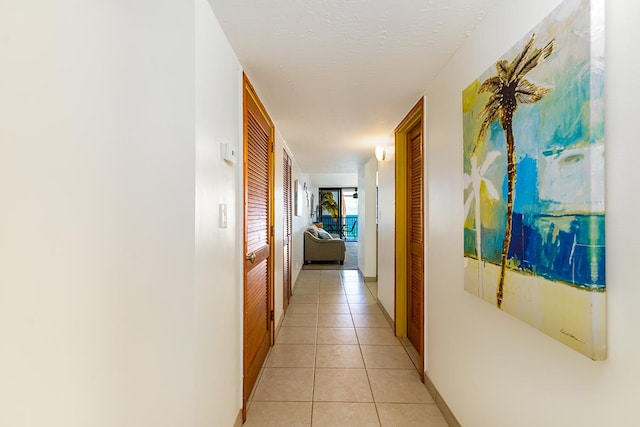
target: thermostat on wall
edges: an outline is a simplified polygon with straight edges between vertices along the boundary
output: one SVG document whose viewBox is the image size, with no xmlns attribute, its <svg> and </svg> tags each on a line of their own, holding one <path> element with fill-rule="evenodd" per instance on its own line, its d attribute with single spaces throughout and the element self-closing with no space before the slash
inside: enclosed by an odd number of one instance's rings
<svg viewBox="0 0 640 427">
<path fill-rule="evenodd" d="M 236 151 L 235 147 L 230 144 L 223 144 L 223 157 L 224 161 L 233 166 L 236 162 Z"/>
</svg>

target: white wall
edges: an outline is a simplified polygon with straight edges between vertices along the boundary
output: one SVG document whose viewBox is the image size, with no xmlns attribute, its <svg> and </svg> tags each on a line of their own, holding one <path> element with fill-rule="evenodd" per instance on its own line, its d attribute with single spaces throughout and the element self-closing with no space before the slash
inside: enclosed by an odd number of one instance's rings
<svg viewBox="0 0 640 427">
<path fill-rule="evenodd" d="M 377 273 L 377 267 L 376 242 L 377 236 L 376 213 L 376 174 L 378 163 L 376 158 L 372 157 L 359 171 L 358 176 L 358 238 L 359 242 L 358 247 L 358 267 L 360 271 L 365 278 L 375 278 Z"/>
<path fill-rule="evenodd" d="M 308 181 L 308 176 L 301 173 L 296 161 L 276 125 L 275 166 L 275 234 L 274 285 L 274 318 L 276 327 L 280 324 L 283 314 L 283 255 L 284 233 L 284 211 L 283 202 L 284 198 L 283 175 L 283 151 L 286 150 L 292 161 L 292 172 L 291 185 L 298 179 L 301 184 Z M 301 216 L 296 217 L 292 207 L 292 226 L 291 259 L 291 278 L 293 287 L 303 265 L 303 250 L 302 233 L 310 223 L 310 208 L 303 204 Z M 310 196 L 312 191 L 310 187 L 308 191 Z M 294 193 L 292 188 L 292 198 Z"/>
<path fill-rule="evenodd" d="M 304 240 L 303 233 L 311 222 L 310 209 L 304 202 L 300 216 L 293 216 L 292 227 L 293 238 L 292 261 L 292 281 L 294 286 L 300 272 L 304 263 Z M 310 178 L 308 174 L 304 175 L 293 156 L 292 175 L 292 184 L 298 179 L 302 186 L 306 181 L 308 188 L 310 184 Z M 315 199 L 317 205 L 317 190 Z M 310 187 L 307 191 L 312 191 Z"/>
<path fill-rule="evenodd" d="M 378 299 L 390 316 L 395 316 L 394 296 L 395 276 L 395 150 L 388 147 L 386 159 L 377 163 L 378 175 L 378 294 Z"/>
<path fill-rule="evenodd" d="M 196 144 L 197 153 L 196 282 L 197 380 L 197 426 L 232 425 L 242 405 L 242 322 L 243 196 L 242 72 L 241 67 L 206 0 L 196 0 Z M 289 150 L 275 122 L 274 175 L 274 318 L 276 326 L 282 321 L 283 312 L 283 150 Z M 293 218 L 292 279 L 295 283 L 302 266 L 302 242 L 300 229 L 309 223 L 309 209 L 303 206 L 302 216 Z M 237 163 L 232 167 L 222 160 L 220 144 L 233 144 L 237 149 Z M 228 228 L 220 230 L 218 206 L 221 202 L 227 205 L 229 222 Z M 293 180 L 308 181 L 308 176 L 302 175 L 293 157 Z M 260 96 L 260 87 L 255 86 L 256 93 Z"/>
<path fill-rule="evenodd" d="M 358 183 L 358 173 L 316 173 L 308 175 L 311 181 L 316 187 L 357 187 Z"/>
<path fill-rule="evenodd" d="M 194 205 L 195 183 L 194 104 L 194 5 L 181 0 L 92 2 L 90 7 L 74 0 L 43 1 L 3 0 L 0 4 L 0 156 L 0 370 L 0 426 L 61 426 L 183 426 L 194 425 Z"/>
<path fill-rule="evenodd" d="M 242 312 L 242 249 L 243 229 L 242 166 L 243 152 L 242 119 L 242 70 L 206 0 L 195 0 L 195 7 L 196 166 L 195 283 L 196 391 L 196 426 L 232 426 L 242 404 Z M 224 162 L 221 149 L 223 144 L 229 144 L 237 150 L 237 162 L 233 166 Z M 228 228 L 219 227 L 219 204 L 227 205 Z"/>
<path fill-rule="evenodd" d="M 636 55 L 630 55 L 629 44 L 640 39 L 640 3 L 633 1 L 607 0 L 606 35 L 606 139 L 608 342 L 608 359 L 603 362 L 594 362 L 509 315 L 463 291 L 463 243 L 461 93 L 464 88 L 559 4 L 560 0 L 503 0 L 494 8 L 430 86 L 427 95 L 429 118 L 427 141 L 429 209 L 428 213 L 427 318 L 428 374 L 462 424 L 466 426 L 578 426 L 633 425 L 637 417 L 637 388 L 640 383 L 640 341 L 637 330 L 640 319 L 637 261 L 640 251 L 634 243 L 640 241 L 640 230 L 636 217 L 640 204 L 631 192 L 640 154 L 635 125 L 635 102 L 640 96 L 640 88 L 633 83 L 640 62 Z"/>
</svg>

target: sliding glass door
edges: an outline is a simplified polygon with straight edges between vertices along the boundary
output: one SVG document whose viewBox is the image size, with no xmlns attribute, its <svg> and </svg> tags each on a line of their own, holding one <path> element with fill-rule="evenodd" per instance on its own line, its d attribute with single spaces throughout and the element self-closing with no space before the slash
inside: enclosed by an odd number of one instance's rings
<svg viewBox="0 0 640 427">
<path fill-rule="evenodd" d="M 319 205 L 318 207 L 319 221 L 328 232 L 348 241 L 358 241 L 357 221 L 358 215 L 358 198 L 357 189 L 352 187 L 344 188 L 319 188 Z"/>
</svg>

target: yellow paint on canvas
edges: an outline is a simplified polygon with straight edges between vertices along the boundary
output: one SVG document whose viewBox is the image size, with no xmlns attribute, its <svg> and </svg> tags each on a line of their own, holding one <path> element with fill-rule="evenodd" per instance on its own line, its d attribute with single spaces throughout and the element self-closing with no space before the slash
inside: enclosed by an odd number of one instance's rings
<svg viewBox="0 0 640 427">
<path fill-rule="evenodd" d="M 605 327 L 606 309 L 606 293 L 581 288 L 510 270 L 506 275 L 502 309 L 577 351 L 595 360 L 604 360 L 606 356 Z M 496 292 L 500 266 L 485 262 L 482 274 L 483 299 L 491 304 L 496 306 Z M 470 280 L 477 277 L 478 262 L 474 259 L 465 257 L 465 289 L 475 295 L 479 295 L 477 280 Z"/>
<path fill-rule="evenodd" d="M 485 188 L 484 183 L 481 187 L 481 198 L 482 202 L 480 207 L 481 211 L 482 224 L 484 228 L 489 229 L 494 229 L 498 228 L 498 225 L 504 223 L 504 217 L 497 215 L 500 210 L 498 209 L 503 202 L 499 200 L 494 200 L 489 197 Z M 494 185 L 499 188 L 495 183 Z"/>
<path fill-rule="evenodd" d="M 480 81 L 476 79 L 463 91 L 463 108 L 462 110 L 464 114 L 470 112 L 473 106 L 476 102 L 478 94 L 478 90 L 480 87 Z"/>
</svg>

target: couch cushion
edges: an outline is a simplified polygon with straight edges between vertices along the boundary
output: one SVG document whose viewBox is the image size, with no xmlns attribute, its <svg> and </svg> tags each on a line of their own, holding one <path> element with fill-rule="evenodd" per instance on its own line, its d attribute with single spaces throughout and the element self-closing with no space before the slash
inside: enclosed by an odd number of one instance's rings
<svg viewBox="0 0 640 427">
<path fill-rule="evenodd" d="M 332 237 L 326 230 L 322 229 L 317 229 L 317 237 L 321 239 L 332 239 Z"/>
<path fill-rule="evenodd" d="M 318 234 L 319 229 L 313 225 L 312 225 L 308 227 L 307 230 L 310 234 L 317 238 L 319 237 Z"/>
</svg>

